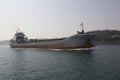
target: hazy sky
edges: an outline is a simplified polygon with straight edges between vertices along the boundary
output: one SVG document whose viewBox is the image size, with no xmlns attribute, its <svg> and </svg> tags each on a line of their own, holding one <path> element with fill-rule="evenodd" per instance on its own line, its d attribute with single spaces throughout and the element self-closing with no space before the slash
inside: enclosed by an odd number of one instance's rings
<svg viewBox="0 0 120 80">
<path fill-rule="evenodd" d="M 53 38 L 60 37 L 69 36 L 76 33 L 77 30 L 81 30 L 81 28 L 79 26 L 82 21 L 84 22 L 84 25 L 85 31 L 109 29 L 111 29 L 120 30 L 120 0 L 0 0 L 0 40 L 7 40 L 11 39 L 14 35 L 18 27 L 19 29 L 25 33 L 28 37 L 33 38 Z"/>
</svg>

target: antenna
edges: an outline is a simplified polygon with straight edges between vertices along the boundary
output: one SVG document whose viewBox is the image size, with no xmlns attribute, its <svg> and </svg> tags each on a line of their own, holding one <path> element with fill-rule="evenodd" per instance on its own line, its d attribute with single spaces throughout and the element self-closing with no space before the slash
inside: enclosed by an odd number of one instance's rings
<svg viewBox="0 0 120 80">
<path fill-rule="evenodd" d="M 16 32 L 20 32 L 21 31 L 20 28 L 22 25 L 21 24 L 17 24 L 17 28 Z"/>
<path fill-rule="evenodd" d="M 20 32 L 20 29 L 18 27 L 16 32 Z"/>
</svg>

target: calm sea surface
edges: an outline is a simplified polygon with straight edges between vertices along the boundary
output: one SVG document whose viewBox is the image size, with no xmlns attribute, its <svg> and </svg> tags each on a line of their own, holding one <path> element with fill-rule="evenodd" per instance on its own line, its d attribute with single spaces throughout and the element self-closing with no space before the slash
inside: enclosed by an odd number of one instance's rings
<svg viewBox="0 0 120 80">
<path fill-rule="evenodd" d="M 76 50 L 78 51 L 73 50 L 69 51 L 65 50 L 61 51 L 51 50 L 30 49 L 13 49 L 11 48 L 7 45 L 0 45 L 0 80 L 120 80 L 120 45 L 99 45 L 95 47 L 97 48 L 90 50 Z"/>
</svg>

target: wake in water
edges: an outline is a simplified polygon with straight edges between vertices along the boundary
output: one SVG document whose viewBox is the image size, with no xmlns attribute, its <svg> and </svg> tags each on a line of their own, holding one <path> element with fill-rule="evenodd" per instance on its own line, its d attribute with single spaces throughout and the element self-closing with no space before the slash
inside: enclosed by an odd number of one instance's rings
<svg viewBox="0 0 120 80">
<path fill-rule="evenodd" d="M 87 50 L 93 50 L 97 49 L 97 47 L 93 47 L 91 48 L 84 48 L 72 49 L 47 49 L 47 50 L 60 51 L 66 50 L 67 51 L 74 51 Z"/>
</svg>

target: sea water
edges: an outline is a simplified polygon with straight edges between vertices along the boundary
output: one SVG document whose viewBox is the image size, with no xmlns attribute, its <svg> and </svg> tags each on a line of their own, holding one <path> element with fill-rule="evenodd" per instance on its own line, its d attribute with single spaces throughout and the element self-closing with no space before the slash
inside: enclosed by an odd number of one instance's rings
<svg viewBox="0 0 120 80">
<path fill-rule="evenodd" d="M 50 50 L 32 49 L 27 49 L 21 48 L 23 49 L 17 48 L 18 49 L 13 48 L 10 48 L 9 45 L 1 44 L 0 47 L 0 80 L 120 80 L 120 45 L 97 45 L 94 49 L 76 50 Z"/>
</svg>

